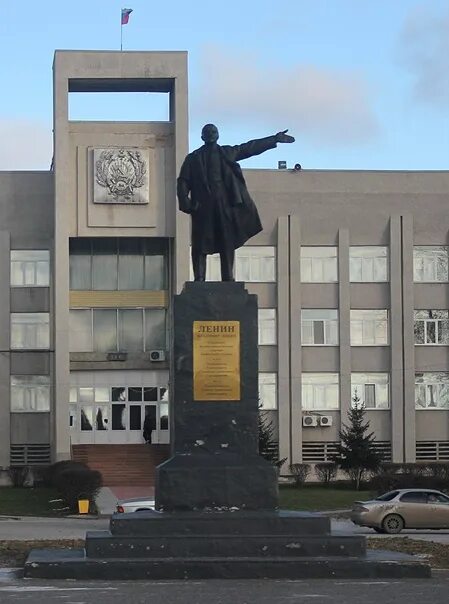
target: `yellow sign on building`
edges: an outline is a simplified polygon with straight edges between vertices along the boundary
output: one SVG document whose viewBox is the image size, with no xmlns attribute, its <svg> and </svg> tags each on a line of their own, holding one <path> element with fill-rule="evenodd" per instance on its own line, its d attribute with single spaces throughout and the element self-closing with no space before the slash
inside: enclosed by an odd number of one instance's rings
<svg viewBox="0 0 449 604">
<path fill-rule="evenodd" d="M 194 321 L 193 326 L 193 400 L 198 401 L 237 401 L 241 399 L 240 388 L 240 321 Z"/>
</svg>

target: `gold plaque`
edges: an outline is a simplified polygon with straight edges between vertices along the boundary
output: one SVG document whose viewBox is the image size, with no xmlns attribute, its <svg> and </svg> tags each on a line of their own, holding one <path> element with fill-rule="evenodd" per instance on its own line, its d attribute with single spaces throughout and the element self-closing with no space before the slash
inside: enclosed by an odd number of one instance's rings
<svg viewBox="0 0 449 604">
<path fill-rule="evenodd" d="M 240 401 L 240 321 L 193 321 L 193 400 L 198 401 Z"/>
</svg>

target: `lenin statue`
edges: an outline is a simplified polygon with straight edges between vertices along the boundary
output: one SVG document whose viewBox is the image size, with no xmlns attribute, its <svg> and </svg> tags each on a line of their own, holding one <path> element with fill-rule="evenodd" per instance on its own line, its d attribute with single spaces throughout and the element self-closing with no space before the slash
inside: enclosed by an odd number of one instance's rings
<svg viewBox="0 0 449 604">
<path fill-rule="evenodd" d="M 278 143 L 292 143 L 295 139 L 287 134 L 287 130 L 280 132 L 275 135 L 234 146 L 221 146 L 217 144 L 219 133 L 216 125 L 208 124 L 203 127 L 201 137 L 204 142 L 203 146 L 187 155 L 183 163 L 177 182 L 177 192 L 180 210 L 192 216 L 192 259 L 195 281 L 204 281 L 206 276 L 206 264 L 207 254 L 220 253 L 222 281 L 233 281 L 234 257 L 235 249 L 239 248 L 249 239 L 261 231 L 262 227 L 257 209 L 248 192 L 240 166 L 237 162 L 276 147 Z"/>
</svg>

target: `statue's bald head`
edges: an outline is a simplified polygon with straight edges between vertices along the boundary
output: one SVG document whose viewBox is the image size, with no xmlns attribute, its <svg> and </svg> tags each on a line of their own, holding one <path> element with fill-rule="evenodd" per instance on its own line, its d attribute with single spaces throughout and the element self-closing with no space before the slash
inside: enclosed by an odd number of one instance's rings
<svg viewBox="0 0 449 604">
<path fill-rule="evenodd" d="M 201 137 L 205 144 L 217 143 L 219 136 L 218 128 L 213 124 L 207 124 L 202 128 Z"/>
</svg>

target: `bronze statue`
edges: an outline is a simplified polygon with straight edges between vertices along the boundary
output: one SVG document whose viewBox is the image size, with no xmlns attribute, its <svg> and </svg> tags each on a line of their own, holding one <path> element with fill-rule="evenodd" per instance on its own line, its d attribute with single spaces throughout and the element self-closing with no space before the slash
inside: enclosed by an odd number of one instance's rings
<svg viewBox="0 0 449 604">
<path fill-rule="evenodd" d="M 206 260 L 208 254 L 220 253 L 222 281 L 233 281 L 234 252 L 250 238 L 262 230 L 262 226 L 257 209 L 248 192 L 240 166 L 237 162 L 276 147 L 278 143 L 292 143 L 295 139 L 284 130 L 275 135 L 234 146 L 221 146 L 217 144 L 219 133 L 216 125 L 208 124 L 203 127 L 201 137 L 204 142 L 203 146 L 187 155 L 183 163 L 177 182 L 177 192 L 180 210 L 192 216 L 192 259 L 195 281 L 204 281 L 206 274 Z"/>
</svg>

